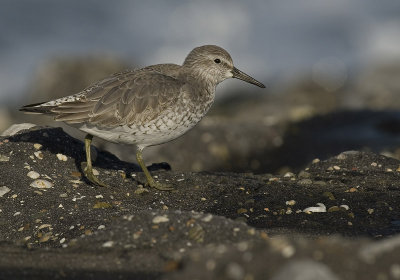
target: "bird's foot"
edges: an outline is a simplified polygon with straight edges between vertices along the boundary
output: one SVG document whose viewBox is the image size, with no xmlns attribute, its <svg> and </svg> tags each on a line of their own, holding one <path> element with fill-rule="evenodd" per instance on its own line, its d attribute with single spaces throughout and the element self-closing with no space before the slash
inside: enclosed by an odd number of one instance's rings
<svg viewBox="0 0 400 280">
<path fill-rule="evenodd" d="M 148 181 L 147 185 L 158 190 L 163 191 L 170 191 L 174 190 L 174 187 L 170 184 L 162 183 L 158 182 L 153 179 Z"/>
<path fill-rule="evenodd" d="M 108 187 L 108 185 L 99 180 L 93 173 L 93 169 L 91 168 L 88 169 L 87 167 L 87 163 L 86 162 L 82 162 L 81 165 L 81 167 L 84 173 L 86 178 L 92 183 L 99 186 L 104 187 Z"/>
</svg>

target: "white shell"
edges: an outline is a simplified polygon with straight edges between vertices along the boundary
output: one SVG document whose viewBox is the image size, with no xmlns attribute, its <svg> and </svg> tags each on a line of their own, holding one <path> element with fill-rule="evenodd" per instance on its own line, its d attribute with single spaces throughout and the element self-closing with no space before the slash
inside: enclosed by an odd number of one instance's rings
<svg viewBox="0 0 400 280">
<path fill-rule="evenodd" d="M 29 185 L 32 187 L 42 189 L 46 189 L 51 188 L 53 187 L 53 183 L 50 182 L 46 180 L 40 179 L 38 179 L 34 181 Z"/>
</svg>

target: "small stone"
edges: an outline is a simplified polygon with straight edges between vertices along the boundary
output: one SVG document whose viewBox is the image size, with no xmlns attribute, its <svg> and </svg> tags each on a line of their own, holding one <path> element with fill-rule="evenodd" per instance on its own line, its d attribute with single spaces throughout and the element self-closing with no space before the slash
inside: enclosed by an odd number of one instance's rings
<svg viewBox="0 0 400 280">
<path fill-rule="evenodd" d="M 340 209 L 341 208 L 347 211 L 348 209 L 349 211 L 349 206 L 347 205 L 340 205 Z"/>
<path fill-rule="evenodd" d="M 105 225 L 100 225 L 99 227 L 98 225 L 98 230 L 105 229 Z"/>
<path fill-rule="evenodd" d="M 68 157 L 66 155 L 59 153 L 56 154 L 56 155 L 59 160 L 62 161 L 67 161 Z"/>
<path fill-rule="evenodd" d="M 38 143 L 36 143 L 33 145 L 36 150 L 40 150 L 42 147 L 42 145 Z"/>
<path fill-rule="evenodd" d="M 34 152 L 35 157 L 41 160 L 42 160 L 44 156 L 42 152 L 41 151 L 38 151 Z"/>
<path fill-rule="evenodd" d="M 63 239 L 60 239 L 59 243 L 62 244 L 66 241 L 66 238 L 61 238 Z"/>
<path fill-rule="evenodd" d="M 102 247 L 106 248 L 110 248 L 114 246 L 114 241 L 108 241 L 104 243 L 103 242 Z"/>
<path fill-rule="evenodd" d="M 0 153 L 0 162 L 8 162 L 10 158 L 8 156 L 2 155 Z"/>
<path fill-rule="evenodd" d="M 333 206 L 329 208 L 328 211 L 329 212 L 335 212 L 340 211 L 340 207 L 336 206 Z"/>
<path fill-rule="evenodd" d="M 11 136 L 16 134 L 20 131 L 27 129 L 29 129 L 36 126 L 35 124 L 27 123 L 23 123 L 19 124 L 15 124 L 11 125 L 11 126 L 1 133 L 1 136 Z"/>
<path fill-rule="evenodd" d="M 371 166 L 375 167 L 379 165 L 375 162 L 373 162 L 372 161 Z"/>
<path fill-rule="evenodd" d="M 367 209 L 368 214 L 370 214 L 374 213 L 374 209 L 368 208 L 370 209 Z"/>
<path fill-rule="evenodd" d="M 93 175 L 98 176 L 100 174 L 99 171 L 93 168 L 92 171 L 93 169 Z"/>
<path fill-rule="evenodd" d="M 11 190 L 7 187 L 5 186 L 1 186 L 3 187 L 0 187 L 0 197 L 2 197 L 10 191 Z"/>
<path fill-rule="evenodd" d="M 48 189 L 53 187 L 53 183 L 50 182 L 46 180 L 40 179 L 38 179 L 34 181 L 29 185 L 32 187 L 42 189 Z"/>
<path fill-rule="evenodd" d="M 290 245 L 288 245 L 283 248 L 281 252 L 283 257 L 288 258 L 292 257 L 295 253 L 296 251 L 295 247 L 294 247 Z"/>
<path fill-rule="evenodd" d="M 336 170 L 340 170 L 341 168 L 338 166 L 336 165 L 332 167 L 334 168 L 332 169 Z"/>
<path fill-rule="evenodd" d="M 336 158 L 340 160 L 345 160 L 347 157 L 347 155 L 343 153 L 339 154 Z"/>
<path fill-rule="evenodd" d="M 291 206 L 295 205 L 296 203 L 296 201 L 294 200 L 288 200 L 290 201 L 286 201 L 286 205 Z"/>
<path fill-rule="evenodd" d="M 312 159 L 312 164 L 315 164 L 320 162 L 320 159 L 316 158 L 313 160 Z"/>
<path fill-rule="evenodd" d="M 48 241 L 52 235 L 52 233 L 50 232 L 45 234 L 39 239 L 40 244 L 41 243 L 43 243 Z"/>
<path fill-rule="evenodd" d="M 152 221 L 155 224 L 164 223 L 169 221 L 169 218 L 165 215 L 161 215 L 163 216 L 155 216 Z"/>
<path fill-rule="evenodd" d="M 335 200 L 335 198 L 332 192 L 325 192 L 324 191 L 323 196 L 329 198 L 329 200 Z"/>
<path fill-rule="evenodd" d="M 207 215 L 201 219 L 201 220 L 205 222 L 209 222 L 213 219 L 213 215 L 211 214 L 209 214 Z"/>
<path fill-rule="evenodd" d="M 17 216 L 21 214 L 21 212 L 16 212 L 13 214 L 13 216 Z"/>
<path fill-rule="evenodd" d="M 134 194 L 140 195 L 145 193 L 149 193 L 149 190 L 148 189 L 143 187 L 142 185 L 138 185 L 138 187 L 134 192 Z"/>
<path fill-rule="evenodd" d="M 92 207 L 95 209 L 103 209 L 112 207 L 113 206 L 109 203 L 105 202 L 98 202 Z"/>
<path fill-rule="evenodd" d="M 38 229 L 49 228 L 51 228 L 51 224 L 42 224 L 42 225 L 38 227 Z"/>
<path fill-rule="evenodd" d="M 67 193 L 63 193 L 59 195 L 59 197 L 64 198 L 68 197 L 68 194 Z"/>
<path fill-rule="evenodd" d="M 288 172 L 284 174 L 285 179 L 286 178 L 290 178 L 295 176 L 294 173 L 290 172 Z"/>
<path fill-rule="evenodd" d="M 299 180 L 298 183 L 300 185 L 308 185 L 312 184 L 312 180 L 310 179 L 301 179 L 303 180 Z"/>
<path fill-rule="evenodd" d="M 94 197 L 98 199 L 103 198 L 103 195 L 99 194 L 101 195 L 97 195 Z"/>
<path fill-rule="evenodd" d="M 302 171 L 299 172 L 298 177 L 299 178 L 303 179 L 306 178 L 310 178 L 311 176 L 312 175 L 308 172 L 302 170 Z"/>
<path fill-rule="evenodd" d="M 32 179 L 38 179 L 40 176 L 40 174 L 34 171 L 31 171 L 27 173 L 28 174 L 26 175 Z"/>
<path fill-rule="evenodd" d="M 190 229 L 188 233 L 188 237 L 193 240 L 197 242 L 197 243 L 201 243 L 204 242 L 205 232 L 205 231 L 200 225 L 196 225 Z"/>
<path fill-rule="evenodd" d="M 326 206 L 322 203 L 317 203 L 318 207 L 309 207 L 304 209 L 303 212 L 309 213 L 314 212 L 326 212 Z"/>
</svg>

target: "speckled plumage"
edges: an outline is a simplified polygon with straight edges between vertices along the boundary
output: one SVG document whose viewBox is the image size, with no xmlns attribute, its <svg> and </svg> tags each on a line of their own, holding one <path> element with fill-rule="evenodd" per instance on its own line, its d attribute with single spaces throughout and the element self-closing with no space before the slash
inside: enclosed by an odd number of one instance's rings
<svg viewBox="0 0 400 280">
<path fill-rule="evenodd" d="M 160 64 L 114 74 L 90 86 L 77 94 L 42 103 L 24 106 L 20 110 L 36 113 L 53 115 L 55 120 L 64 122 L 90 134 L 115 143 L 134 144 L 141 150 L 145 147 L 164 143 L 172 140 L 182 135 L 198 123 L 205 115 L 211 106 L 214 100 L 216 86 L 225 79 L 235 77 L 264 88 L 264 85 L 235 68 L 230 55 L 222 48 L 212 45 L 208 45 L 193 49 L 186 58 L 182 66 L 173 64 Z"/>
</svg>

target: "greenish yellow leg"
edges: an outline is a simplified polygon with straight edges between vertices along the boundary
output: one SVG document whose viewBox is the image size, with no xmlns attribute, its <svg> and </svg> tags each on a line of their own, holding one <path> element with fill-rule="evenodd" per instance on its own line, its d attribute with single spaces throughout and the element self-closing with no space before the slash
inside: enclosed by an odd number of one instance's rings
<svg viewBox="0 0 400 280">
<path fill-rule="evenodd" d="M 107 185 L 99 180 L 93 173 L 90 148 L 93 137 L 92 135 L 88 134 L 87 134 L 85 138 L 85 146 L 86 156 L 87 162 L 82 162 L 81 167 L 84 172 L 87 179 L 94 184 L 104 187 L 107 187 Z"/>
<path fill-rule="evenodd" d="M 168 191 L 172 190 L 174 189 L 172 185 L 168 184 L 163 184 L 155 181 L 151 175 L 143 161 L 142 154 L 142 150 L 138 148 L 137 151 L 136 155 L 137 161 L 142 169 L 145 175 L 149 186 L 155 188 L 159 190 Z"/>
</svg>

